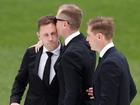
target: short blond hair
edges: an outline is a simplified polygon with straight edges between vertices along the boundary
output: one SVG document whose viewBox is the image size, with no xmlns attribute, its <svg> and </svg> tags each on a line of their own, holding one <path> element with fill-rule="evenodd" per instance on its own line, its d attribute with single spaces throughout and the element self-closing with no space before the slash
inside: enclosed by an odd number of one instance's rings
<svg viewBox="0 0 140 105">
<path fill-rule="evenodd" d="M 95 33 L 102 33 L 106 38 L 106 39 L 110 40 L 109 39 L 113 38 L 114 34 L 114 23 L 113 18 L 109 17 L 98 17 L 94 19 L 91 19 L 88 24 L 88 26 L 92 27 L 91 28 L 91 31 Z"/>
<path fill-rule="evenodd" d="M 79 29 L 81 24 L 82 16 L 82 11 L 81 10 L 77 5 L 73 4 L 65 4 L 61 6 L 60 6 L 58 10 L 56 18 L 59 19 L 65 20 L 68 21 L 68 22 L 70 25 L 72 29 Z"/>
</svg>

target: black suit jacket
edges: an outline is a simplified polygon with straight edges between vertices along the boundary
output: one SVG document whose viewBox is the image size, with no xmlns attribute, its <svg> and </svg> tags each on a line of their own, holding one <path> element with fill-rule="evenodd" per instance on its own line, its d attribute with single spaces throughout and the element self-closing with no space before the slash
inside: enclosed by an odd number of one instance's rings
<svg viewBox="0 0 140 105">
<path fill-rule="evenodd" d="M 130 105 L 130 103 L 136 94 L 136 88 L 133 80 L 131 76 L 128 64 L 126 59 L 122 54 L 118 53 L 114 46 L 113 47 L 109 49 L 102 58 L 99 64 L 98 63 L 97 69 L 94 74 L 94 85 L 95 101 L 95 105 Z"/>
<path fill-rule="evenodd" d="M 72 39 L 64 49 L 62 52 L 63 52 L 56 63 L 55 68 L 56 70 L 59 83 L 59 104 L 57 105 L 90 105 L 92 104 L 92 100 L 90 100 L 86 92 L 86 89 L 90 88 L 88 87 L 93 87 L 93 75 L 95 64 L 96 59 L 95 56 L 95 52 L 91 51 L 89 46 L 84 37 L 81 33 L 80 35 L 79 35 Z"/>
<path fill-rule="evenodd" d="M 24 105 L 58 105 L 58 83 L 56 77 L 56 75 L 53 79 L 50 85 L 46 84 L 42 81 L 38 75 L 38 69 L 40 58 L 42 53 L 43 47 L 42 47 L 38 53 L 35 53 L 35 49 L 33 48 L 28 48 L 23 58 L 22 63 L 20 67 L 20 69 L 16 77 L 14 82 L 10 99 L 10 103 L 15 102 L 21 103 L 20 102 L 20 101 L 25 90 L 27 84 L 29 84 L 29 85 L 25 101 Z"/>
</svg>

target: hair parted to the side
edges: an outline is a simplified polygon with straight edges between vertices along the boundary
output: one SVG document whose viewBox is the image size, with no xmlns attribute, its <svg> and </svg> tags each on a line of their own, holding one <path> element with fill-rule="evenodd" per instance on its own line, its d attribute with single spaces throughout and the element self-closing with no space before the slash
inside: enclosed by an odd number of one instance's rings
<svg viewBox="0 0 140 105">
<path fill-rule="evenodd" d="M 98 17 L 94 19 L 92 19 L 88 22 L 88 26 L 92 27 L 91 28 L 91 31 L 95 33 L 101 33 L 106 36 L 104 37 L 109 40 L 109 39 L 113 38 L 114 34 L 114 23 L 113 18 L 109 17 Z"/>
<path fill-rule="evenodd" d="M 40 19 L 38 21 L 38 31 L 40 28 L 40 26 L 45 25 L 52 23 L 52 24 L 56 25 L 56 20 L 55 16 L 44 16 L 40 17 Z"/>
<path fill-rule="evenodd" d="M 72 29 L 79 29 L 81 24 L 82 18 L 82 11 L 77 5 L 73 4 L 65 4 L 61 6 L 60 6 L 58 10 L 57 17 L 57 18 L 62 19 L 68 21 L 68 22 L 70 25 Z"/>
</svg>

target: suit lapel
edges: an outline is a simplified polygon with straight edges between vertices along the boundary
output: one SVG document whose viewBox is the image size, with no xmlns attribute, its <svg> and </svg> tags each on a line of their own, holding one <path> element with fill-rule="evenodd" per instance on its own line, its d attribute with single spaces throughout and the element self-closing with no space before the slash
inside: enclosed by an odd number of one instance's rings
<svg viewBox="0 0 140 105">
<path fill-rule="evenodd" d="M 69 40 L 71 41 L 67 44 L 66 49 L 72 44 L 70 43 L 76 42 L 82 39 L 84 39 L 84 37 L 82 33 L 79 34 L 79 35 L 75 37 L 71 40 Z"/>
<path fill-rule="evenodd" d="M 100 71 L 100 67 L 101 67 L 104 60 L 112 53 L 116 51 L 115 47 L 113 47 L 107 50 L 107 51 L 102 58 L 101 57 L 100 63 L 98 63 L 97 67 L 94 74 L 95 74 L 94 77 L 96 81 L 97 76 Z"/>
<path fill-rule="evenodd" d="M 61 59 L 61 57 L 64 51 L 64 47 L 61 43 L 60 54 L 57 60 L 56 61 L 55 65 L 54 63 L 54 69 L 56 73 L 57 71 L 57 70 L 59 63 Z"/>
<path fill-rule="evenodd" d="M 102 63 L 107 57 L 108 56 L 112 53 L 116 51 L 115 47 L 110 47 L 112 48 L 108 49 L 101 59 L 100 62 L 99 66 L 101 63 L 102 65 Z"/>
<path fill-rule="evenodd" d="M 101 60 L 101 62 L 108 56 L 112 53 L 116 51 L 115 47 L 111 47 L 111 48 L 107 50 L 107 51 L 104 55 Z"/>
<path fill-rule="evenodd" d="M 79 41 L 79 40 L 84 39 L 84 36 L 81 34 L 79 34 L 79 35 L 75 37 L 69 42 L 67 46 L 61 46 L 60 55 L 57 60 L 54 67 L 55 69 L 55 71 L 56 73 L 59 68 L 58 65 L 59 67 L 60 61 L 63 55 L 66 50 L 71 44 L 71 43 Z"/>
<path fill-rule="evenodd" d="M 38 71 L 40 59 L 43 49 L 43 47 L 41 47 L 39 51 L 36 55 L 35 64 L 35 74 L 38 75 Z"/>
</svg>

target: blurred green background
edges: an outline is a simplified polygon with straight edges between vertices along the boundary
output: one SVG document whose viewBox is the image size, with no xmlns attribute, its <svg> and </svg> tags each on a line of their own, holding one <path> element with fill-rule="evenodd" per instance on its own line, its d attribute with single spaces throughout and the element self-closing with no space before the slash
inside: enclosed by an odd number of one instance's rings
<svg viewBox="0 0 140 105">
<path fill-rule="evenodd" d="M 37 41 L 36 33 L 37 29 L 37 21 L 41 16 L 48 15 L 55 15 L 58 7 L 62 4 L 67 3 L 74 3 L 80 6 L 81 9 L 83 10 L 84 14 L 82 25 L 80 30 L 85 34 L 86 34 L 86 28 L 87 22 L 90 18 L 98 16 L 110 16 L 114 18 L 115 22 L 116 30 L 114 42 L 117 47 L 120 51 L 126 55 L 130 65 L 131 71 L 132 74 L 137 87 L 138 92 L 136 97 L 135 98 L 132 103 L 132 105 L 139 105 L 140 101 L 140 93 L 139 95 L 140 86 L 139 81 L 140 83 L 140 75 L 139 77 L 140 71 L 140 54 L 139 56 L 140 51 L 139 47 L 140 43 L 140 28 L 139 30 L 140 25 L 139 24 L 140 14 L 139 10 L 140 2 L 139 0 L 53 0 L 0 0 L 0 105 L 8 105 L 9 103 L 9 99 L 11 91 L 11 87 L 20 64 L 24 53 L 26 48 L 36 43 Z"/>
</svg>

